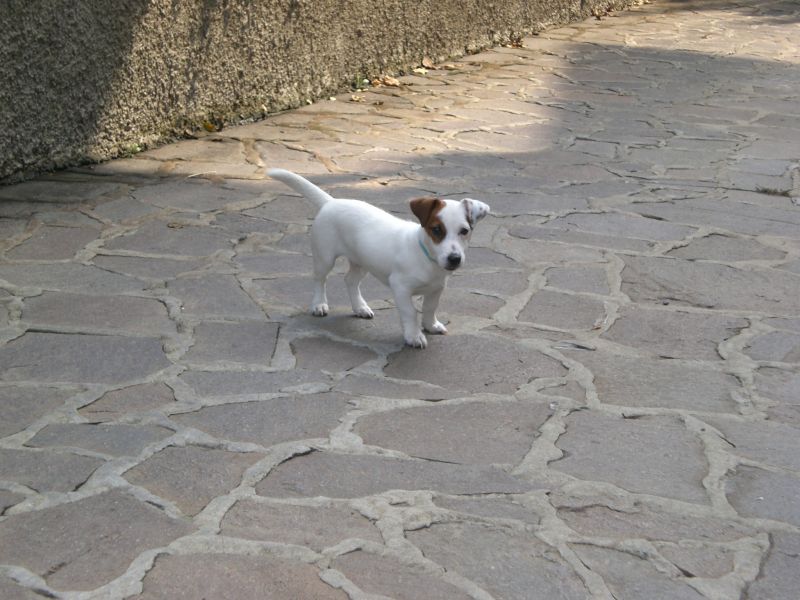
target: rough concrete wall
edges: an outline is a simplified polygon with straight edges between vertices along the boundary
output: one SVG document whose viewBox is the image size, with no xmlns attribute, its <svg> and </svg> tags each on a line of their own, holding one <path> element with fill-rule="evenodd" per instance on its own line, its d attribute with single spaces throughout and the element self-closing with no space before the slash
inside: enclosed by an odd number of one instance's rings
<svg viewBox="0 0 800 600">
<path fill-rule="evenodd" d="M 416 66 L 425 55 L 435 59 L 458 55 L 537 30 L 591 15 L 592 11 L 622 8 L 635 0 L 262 0 L 6 0 L 0 8 L 0 183 L 17 180 L 44 170 L 115 157 L 157 143 L 196 127 L 204 120 L 232 122 L 292 107 L 344 88 L 357 76 L 394 72 Z"/>
</svg>

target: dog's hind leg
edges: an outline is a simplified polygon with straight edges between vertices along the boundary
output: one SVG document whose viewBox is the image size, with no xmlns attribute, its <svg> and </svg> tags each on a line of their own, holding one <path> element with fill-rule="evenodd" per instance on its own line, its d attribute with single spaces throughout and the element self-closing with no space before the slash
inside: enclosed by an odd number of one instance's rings
<svg viewBox="0 0 800 600">
<path fill-rule="evenodd" d="M 327 277 L 334 265 L 336 257 L 327 256 L 315 250 L 313 259 L 314 263 L 314 291 L 311 308 L 311 314 L 315 316 L 326 316 L 329 311 L 328 302 L 326 292 L 326 281 Z"/>
<path fill-rule="evenodd" d="M 356 317 L 369 319 L 373 318 L 374 314 L 370 307 L 368 306 L 361 293 L 360 288 L 360 283 L 368 272 L 359 265 L 351 261 L 349 270 L 345 277 L 345 281 L 350 298 L 353 311 Z"/>
</svg>

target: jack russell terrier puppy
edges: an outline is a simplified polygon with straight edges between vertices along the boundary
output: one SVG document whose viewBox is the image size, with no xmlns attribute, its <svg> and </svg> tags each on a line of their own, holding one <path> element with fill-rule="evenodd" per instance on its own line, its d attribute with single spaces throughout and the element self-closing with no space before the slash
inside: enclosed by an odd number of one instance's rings
<svg viewBox="0 0 800 600">
<path fill-rule="evenodd" d="M 319 209 L 311 230 L 315 287 L 310 314 L 325 317 L 329 309 L 326 294 L 326 279 L 338 256 L 346 256 L 350 267 L 345 279 L 353 310 L 357 317 L 370 319 L 375 315 L 361 295 L 360 283 L 368 271 L 392 290 L 400 317 L 405 343 L 414 348 L 426 348 L 427 340 L 422 330 L 436 334 L 446 334 L 446 327 L 436 318 L 436 310 L 449 275 L 464 263 L 467 244 L 474 227 L 490 210 L 488 204 L 468 198 L 459 201 L 425 198 L 410 200 L 410 208 L 421 224 L 403 220 L 362 201 L 334 198 L 304 178 L 283 169 L 271 169 L 267 175 L 282 182 L 314 203 Z M 416 295 L 423 295 L 421 327 L 417 309 L 411 299 Z"/>
</svg>

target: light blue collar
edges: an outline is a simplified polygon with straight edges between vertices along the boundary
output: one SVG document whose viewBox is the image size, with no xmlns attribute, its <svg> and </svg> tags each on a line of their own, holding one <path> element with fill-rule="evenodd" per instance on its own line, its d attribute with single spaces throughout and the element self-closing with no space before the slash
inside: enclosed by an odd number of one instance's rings
<svg viewBox="0 0 800 600">
<path fill-rule="evenodd" d="M 430 261 L 436 264 L 436 260 L 432 257 L 425 246 L 422 241 L 418 238 L 418 243 L 424 254 Z"/>
</svg>

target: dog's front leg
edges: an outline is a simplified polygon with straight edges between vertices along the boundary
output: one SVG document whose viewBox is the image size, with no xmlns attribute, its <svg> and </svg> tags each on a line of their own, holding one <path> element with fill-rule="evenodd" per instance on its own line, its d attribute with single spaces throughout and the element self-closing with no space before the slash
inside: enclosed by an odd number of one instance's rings
<svg viewBox="0 0 800 600">
<path fill-rule="evenodd" d="M 436 318 L 436 311 L 442 293 L 445 288 L 441 288 L 424 296 L 422 308 L 422 326 L 425 331 L 436 334 L 447 334 L 447 328 Z"/>
<path fill-rule="evenodd" d="M 408 287 L 390 278 L 390 286 L 394 294 L 395 303 L 398 310 L 403 331 L 405 344 L 415 348 L 425 348 L 427 345 L 427 340 L 420 327 L 417 309 L 413 303 L 411 291 Z"/>
</svg>

